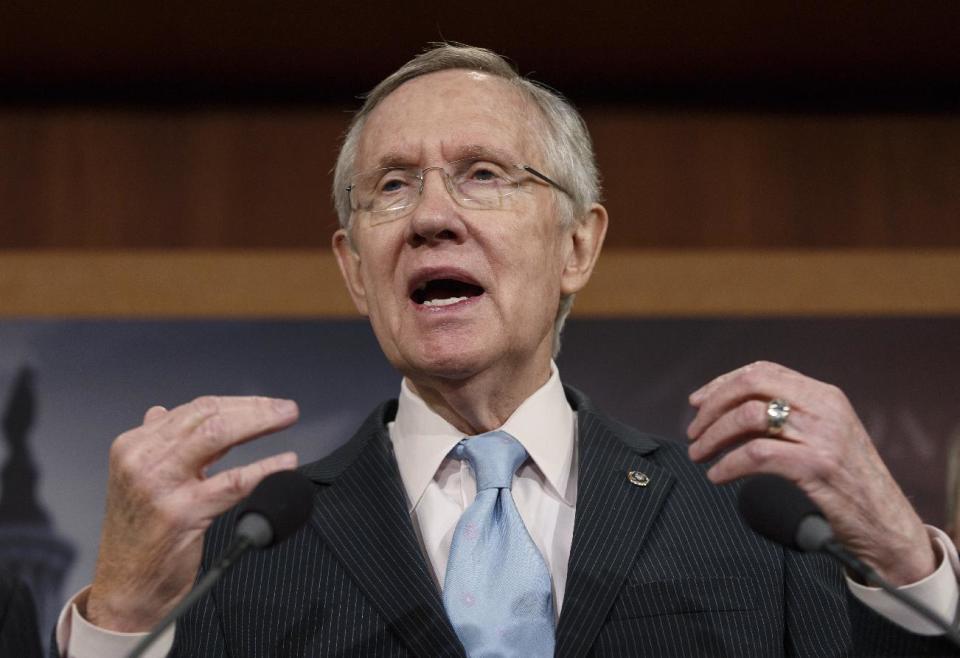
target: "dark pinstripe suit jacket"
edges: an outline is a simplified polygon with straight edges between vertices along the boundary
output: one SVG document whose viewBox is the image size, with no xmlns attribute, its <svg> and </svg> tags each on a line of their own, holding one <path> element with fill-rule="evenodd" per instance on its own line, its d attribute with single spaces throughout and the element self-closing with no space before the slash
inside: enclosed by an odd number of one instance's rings
<svg viewBox="0 0 960 658">
<path fill-rule="evenodd" d="M 798 555 L 760 539 L 743 527 L 734 509 L 734 490 L 711 485 L 686 456 L 684 445 L 644 435 L 603 415 L 581 394 L 568 388 L 568 398 L 578 414 L 579 483 L 577 509 L 565 599 L 557 631 L 557 656 L 643 656 L 910 655 L 951 653 L 946 644 L 900 631 L 849 598 L 838 570 L 820 558 Z M 463 656 L 463 651 L 444 613 L 442 601 L 413 528 L 386 426 L 397 410 L 395 401 L 380 405 L 349 442 L 328 457 L 302 468 L 316 484 L 314 508 L 309 524 L 282 545 L 245 557 L 202 603 L 177 625 L 175 656 Z M 205 564 L 222 553 L 230 537 L 234 517 L 230 512 L 211 527 L 205 549 Z M 627 472 L 639 469 L 651 479 L 645 488 L 628 483 Z"/>
</svg>

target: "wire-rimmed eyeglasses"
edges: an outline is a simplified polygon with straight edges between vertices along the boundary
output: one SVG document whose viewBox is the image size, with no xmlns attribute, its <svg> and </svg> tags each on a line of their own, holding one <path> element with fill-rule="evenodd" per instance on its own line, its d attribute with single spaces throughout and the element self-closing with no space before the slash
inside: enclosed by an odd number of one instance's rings
<svg viewBox="0 0 960 658">
<path fill-rule="evenodd" d="M 384 167 L 354 175 L 346 189 L 350 196 L 351 210 L 369 213 L 374 223 L 382 223 L 404 215 L 416 206 L 423 191 L 425 176 L 430 170 L 439 170 L 448 192 L 461 207 L 477 209 L 502 209 L 505 199 L 518 192 L 525 178 L 532 176 L 569 195 L 563 187 L 546 175 L 526 164 L 503 165 L 476 157 L 461 159 L 438 166 L 422 168 L 406 167 Z"/>
</svg>

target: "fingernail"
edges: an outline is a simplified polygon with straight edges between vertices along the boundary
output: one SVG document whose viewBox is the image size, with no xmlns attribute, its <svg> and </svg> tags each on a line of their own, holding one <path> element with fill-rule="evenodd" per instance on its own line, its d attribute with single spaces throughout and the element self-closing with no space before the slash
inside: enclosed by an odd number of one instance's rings
<svg viewBox="0 0 960 658">
<path fill-rule="evenodd" d="M 283 416 L 290 416 L 296 414 L 298 409 L 297 404 L 291 400 L 278 399 L 273 401 L 273 407 L 277 413 Z"/>
<path fill-rule="evenodd" d="M 284 453 L 278 456 L 278 460 L 283 468 L 295 468 L 298 463 L 298 454 L 291 452 L 287 452 L 289 453 Z"/>
<path fill-rule="evenodd" d="M 703 396 L 703 387 L 695 391 L 689 395 L 688 399 L 691 405 L 697 406 L 700 402 Z"/>
</svg>

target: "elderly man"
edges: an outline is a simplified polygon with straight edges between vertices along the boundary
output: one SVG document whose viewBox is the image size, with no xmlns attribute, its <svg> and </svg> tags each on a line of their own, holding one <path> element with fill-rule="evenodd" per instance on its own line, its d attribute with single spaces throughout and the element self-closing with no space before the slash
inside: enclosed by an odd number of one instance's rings
<svg viewBox="0 0 960 658">
<path fill-rule="evenodd" d="M 369 317 L 385 356 L 404 376 L 399 399 L 381 404 L 351 439 L 330 456 L 301 468 L 316 486 L 310 522 L 283 545 L 246 558 L 156 648 L 188 656 L 341 655 L 743 655 L 947 652 L 949 648 L 927 625 L 877 593 L 844 578 L 832 564 L 762 541 L 743 526 L 734 512 L 731 482 L 751 473 L 772 472 L 794 480 L 823 510 L 841 541 L 895 585 L 906 587 L 952 620 L 957 604 L 955 547 L 937 530 L 925 528 L 881 461 L 841 391 L 774 364 L 753 364 L 719 378 L 690 395 L 697 414 L 689 429 L 690 447 L 646 435 L 604 416 L 584 395 L 562 385 L 552 358 L 573 296 L 588 283 L 607 227 L 589 136 L 576 110 L 556 94 L 520 77 L 499 56 L 481 49 L 443 45 L 412 60 L 374 89 L 350 127 L 337 163 L 334 193 L 341 224 L 332 241 L 347 287 L 361 313 Z M 297 457 L 287 453 L 207 478 L 203 471 L 230 447 L 295 423 L 297 407 L 287 400 L 204 397 L 174 409 L 151 408 L 140 426 L 117 438 L 111 451 L 107 510 L 94 582 L 66 609 L 58 628 L 59 646 L 78 656 L 122 652 L 180 600 L 230 540 L 235 513 L 225 514 L 268 472 L 295 467 Z"/>
</svg>

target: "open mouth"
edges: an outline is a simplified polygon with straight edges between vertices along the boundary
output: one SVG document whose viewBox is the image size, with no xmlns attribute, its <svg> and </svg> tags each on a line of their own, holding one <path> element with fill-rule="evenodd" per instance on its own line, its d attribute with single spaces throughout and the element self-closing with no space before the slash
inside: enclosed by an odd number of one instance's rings
<svg viewBox="0 0 960 658">
<path fill-rule="evenodd" d="M 442 279 L 426 280 L 411 293 L 411 298 L 416 304 L 431 307 L 449 306 L 483 294 L 485 289 L 477 285 L 452 279 Z"/>
</svg>

